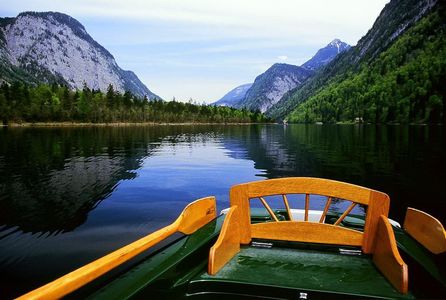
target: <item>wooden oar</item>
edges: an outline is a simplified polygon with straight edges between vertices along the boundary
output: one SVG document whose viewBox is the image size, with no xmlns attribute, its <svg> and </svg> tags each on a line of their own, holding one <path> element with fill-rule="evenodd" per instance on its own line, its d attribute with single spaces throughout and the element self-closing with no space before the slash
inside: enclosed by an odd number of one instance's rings
<svg viewBox="0 0 446 300">
<path fill-rule="evenodd" d="M 129 260 L 173 234 L 177 232 L 181 232 L 189 235 L 216 217 L 216 203 L 214 197 L 207 197 L 194 201 L 188 205 L 174 223 L 165 227 L 142 238 L 92 262 L 49 283 L 18 298 L 19 299 L 58 299 L 74 291 Z"/>
</svg>

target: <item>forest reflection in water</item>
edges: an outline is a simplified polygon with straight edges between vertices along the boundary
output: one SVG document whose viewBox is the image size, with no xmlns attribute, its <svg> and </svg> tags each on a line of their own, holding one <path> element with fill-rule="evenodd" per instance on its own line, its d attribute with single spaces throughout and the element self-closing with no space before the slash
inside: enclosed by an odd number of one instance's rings
<svg viewBox="0 0 446 300">
<path fill-rule="evenodd" d="M 373 126 L 341 125 L 250 125 L 230 126 L 197 125 L 193 126 L 163 126 L 52 128 L 13 128 L 0 130 L 0 255 L 1 291 L 12 297 L 31 289 L 171 222 L 187 203 L 203 196 L 216 195 L 220 209 L 228 206 L 228 192 L 231 185 L 247 181 L 290 176 L 308 176 L 335 179 L 365 186 L 386 192 L 391 196 L 391 217 L 402 220 L 406 207 L 411 206 L 426 210 L 441 219 L 445 210 L 445 203 L 441 188 L 445 181 L 446 153 L 445 129 L 440 126 Z"/>
</svg>

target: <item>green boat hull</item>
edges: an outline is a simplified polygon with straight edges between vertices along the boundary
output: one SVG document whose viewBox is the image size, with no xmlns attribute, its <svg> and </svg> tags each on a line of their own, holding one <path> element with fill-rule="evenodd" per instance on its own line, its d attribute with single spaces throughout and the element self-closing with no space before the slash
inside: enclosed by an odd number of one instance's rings
<svg viewBox="0 0 446 300">
<path fill-rule="evenodd" d="M 402 230 L 395 230 L 398 241 L 406 256 L 415 255 L 418 259 L 417 264 L 423 274 L 430 268 L 431 276 L 438 282 L 434 291 L 422 286 L 405 295 L 398 293 L 378 270 L 368 255 L 348 255 L 340 253 L 339 247 L 303 243 L 275 242 L 258 246 L 243 246 L 238 254 L 214 276 L 207 275 L 207 269 L 209 250 L 218 237 L 224 218 L 223 214 L 191 235 L 180 237 L 143 258 L 138 258 L 125 268 L 116 271 L 107 278 L 101 278 L 73 294 L 68 298 L 109 299 L 249 299 L 255 298 L 282 299 L 359 299 L 407 299 L 431 297 L 444 298 L 444 274 L 439 270 L 431 270 L 438 267 L 433 261 L 426 258 L 426 251 L 419 244 L 407 242 L 407 237 Z M 260 216 L 253 216 L 254 220 Z M 355 247 L 341 247 L 346 249 Z"/>
<path fill-rule="evenodd" d="M 444 265 L 441 260 L 446 252 L 446 230 L 436 218 L 416 209 L 408 208 L 404 223 L 405 231 L 388 218 L 390 199 L 386 194 L 375 190 L 329 179 L 305 177 L 291 177 L 251 182 L 233 186 L 230 190 L 230 207 L 217 217 L 215 196 L 198 199 L 188 204 L 174 222 L 22 296 L 19 300 L 72 298 L 79 299 L 305 299 L 388 299 L 446 298 Z M 286 194 L 305 194 L 305 209 L 292 208 Z M 324 211 L 310 210 L 310 195 L 326 196 Z M 272 208 L 264 197 L 282 195 L 283 209 Z M 346 199 L 348 206 L 340 214 L 338 206 L 331 206 L 331 201 L 338 203 L 338 199 Z M 258 198 L 264 209 L 254 207 L 250 200 Z M 368 216 L 358 215 L 362 211 Z"/>
</svg>

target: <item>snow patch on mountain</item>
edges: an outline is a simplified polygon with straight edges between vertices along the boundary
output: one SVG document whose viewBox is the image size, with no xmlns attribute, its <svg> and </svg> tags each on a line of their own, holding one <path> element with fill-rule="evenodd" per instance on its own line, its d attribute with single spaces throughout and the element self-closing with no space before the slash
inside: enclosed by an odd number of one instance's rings
<svg viewBox="0 0 446 300">
<path fill-rule="evenodd" d="M 350 45 L 347 44 L 336 38 L 323 48 L 319 49 L 315 55 L 301 66 L 305 68 L 311 70 L 316 70 L 324 66 L 330 62 L 340 53 L 350 48 Z"/>
</svg>

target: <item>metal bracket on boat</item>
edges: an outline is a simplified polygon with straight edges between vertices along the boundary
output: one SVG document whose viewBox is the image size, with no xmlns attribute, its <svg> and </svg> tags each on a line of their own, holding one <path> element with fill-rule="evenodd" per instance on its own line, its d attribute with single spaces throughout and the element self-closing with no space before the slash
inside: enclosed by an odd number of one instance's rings
<svg viewBox="0 0 446 300">
<path fill-rule="evenodd" d="M 268 249 L 273 247 L 273 243 L 263 242 L 254 242 L 254 240 L 251 244 L 252 247 L 264 248 L 268 248 Z"/>
<path fill-rule="evenodd" d="M 362 255 L 362 251 L 360 250 L 351 249 L 347 249 L 339 248 L 339 253 L 343 255 Z"/>
</svg>

